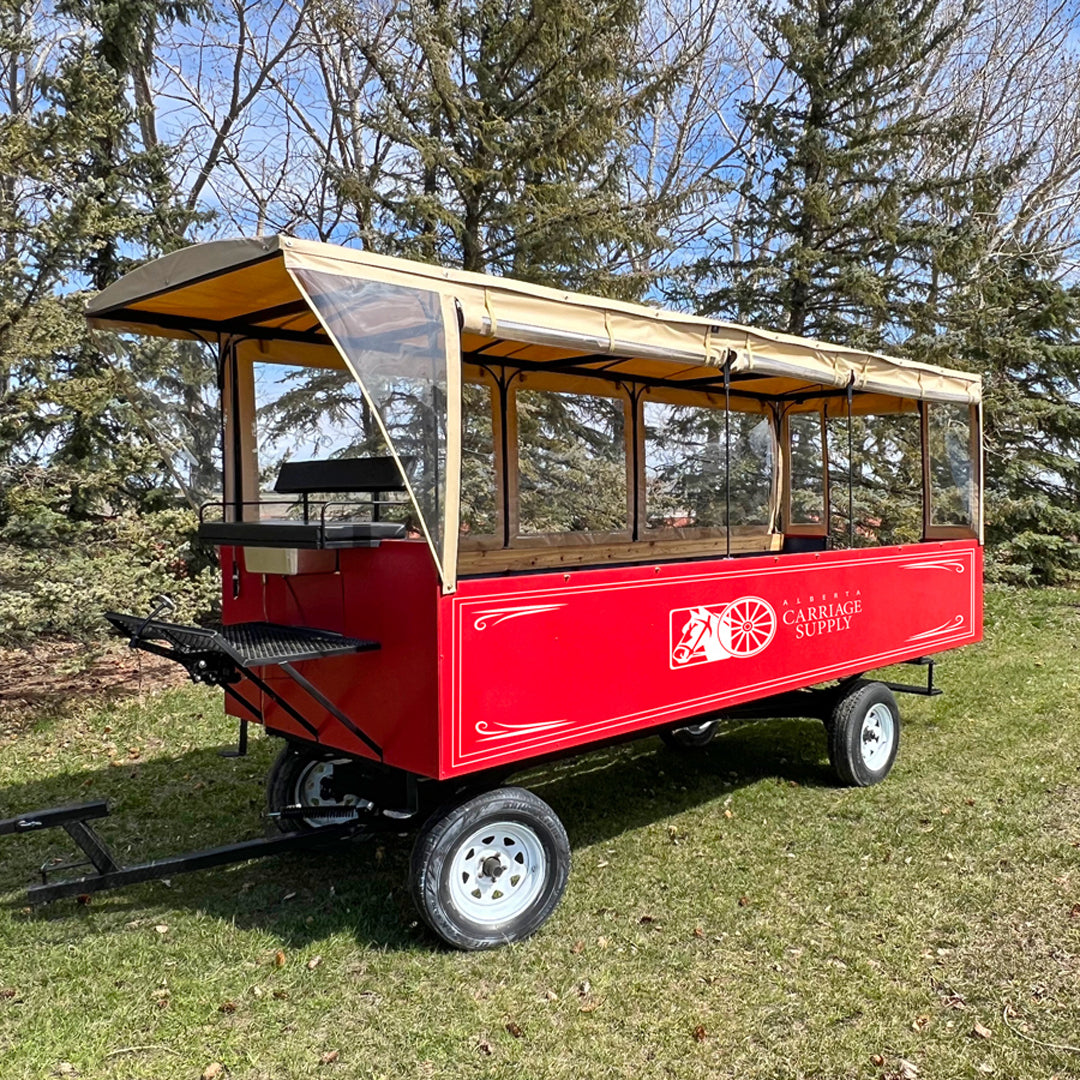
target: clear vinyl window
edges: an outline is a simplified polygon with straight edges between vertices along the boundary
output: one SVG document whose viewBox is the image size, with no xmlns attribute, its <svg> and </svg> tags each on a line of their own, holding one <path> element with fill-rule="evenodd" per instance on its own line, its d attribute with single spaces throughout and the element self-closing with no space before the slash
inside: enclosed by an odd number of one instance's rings
<svg viewBox="0 0 1080 1080">
<path fill-rule="evenodd" d="M 518 533 L 520 537 L 589 532 L 629 534 L 626 453 L 626 404 L 623 398 L 525 388 L 516 390 L 518 498 Z"/>
<path fill-rule="evenodd" d="M 372 403 L 373 410 L 405 468 L 417 510 L 436 551 L 440 553 L 446 489 L 447 413 L 447 369 L 446 340 L 439 295 L 434 292 L 304 269 L 293 271 Z"/>
<path fill-rule="evenodd" d="M 919 542 L 921 538 L 922 522 L 921 437 L 919 415 L 915 412 L 857 415 L 851 418 L 851 458 L 850 463 L 847 413 L 828 417 L 830 533 L 833 546 L 844 548 L 853 545 L 857 547 Z"/>
<path fill-rule="evenodd" d="M 790 414 L 787 419 L 790 479 L 790 525 L 820 527 L 821 533 L 826 530 L 824 435 L 823 418 L 820 412 Z"/>
<path fill-rule="evenodd" d="M 970 407 L 964 404 L 933 403 L 926 405 L 930 488 L 930 524 L 974 528 L 976 517 L 976 492 L 974 462 L 972 456 L 972 424 Z"/>
<path fill-rule="evenodd" d="M 489 385 L 467 382 L 462 385 L 462 447 L 459 532 L 462 537 L 492 536 L 496 533 L 498 497 L 496 463 L 496 447 L 493 423 L 494 409 L 494 391 Z"/>
<path fill-rule="evenodd" d="M 776 444 L 770 419 L 760 414 L 732 412 L 727 422 L 722 408 L 646 400 L 643 405 L 647 528 L 723 528 L 727 525 L 729 499 L 726 490 L 726 477 L 730 471 L 730 525 L 766 525 L 770 524 Z M 730 453 L 727 448 L 728 426 L 730 430 Z"/>
</svg>

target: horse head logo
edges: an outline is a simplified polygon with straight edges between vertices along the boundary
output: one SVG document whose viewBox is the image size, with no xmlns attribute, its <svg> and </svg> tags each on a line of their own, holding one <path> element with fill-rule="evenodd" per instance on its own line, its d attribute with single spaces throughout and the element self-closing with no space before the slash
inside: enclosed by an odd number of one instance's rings
<svg viewBox="0 0 1080 1080">
<path fill-rule="evenodd" d="M 677 668 L 731 658 L 747 658 L 762 652 L 773 640 L 777 626 L 776 613 L 769 603 L 758 597 L 742 597 L 725 605 L 706 605 L 674 610 L 670 613 L 671 637 L 671 665 Z"/>
</svg>

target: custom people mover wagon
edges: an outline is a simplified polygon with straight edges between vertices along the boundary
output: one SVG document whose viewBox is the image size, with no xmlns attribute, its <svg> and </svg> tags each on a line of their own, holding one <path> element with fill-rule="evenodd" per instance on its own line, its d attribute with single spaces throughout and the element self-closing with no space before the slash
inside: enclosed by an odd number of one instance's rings
<svg viewBox="0 0 1080 1080">
<path fill-rule="evenodd" d="M 133 646 L 178 660 L 196 680 L 220 686 L 242 733 L 255 721 L 284 742 L 266 789 L 280 835 L 139 866 L 120 867 L 87 821 L 108 812 L 103 802 L 39 812 L 0 823 L 0 834 L 63 825 L 85 851 L 96 873 L 31 889 L 37 901 L 340 839 L 383 826 L 417 828 L 410 882 L 421 916 L 444 941 L 471 950 L 527 937 L 551 915 L 566 885 L 570 859 L 565 829 L 544 801 L 504 780 L 527 763 L 653 732 L 684 748 L 705 745 L 723 716 L 819 715 L 827 725 L 830 757 L 841 784 L 873 785 L 892 769 L 901 727 L 893 690 L 934 693 L 931 655 L 981 638 L 980 384 L 978 376 L 706 319 L 283 237 L 216 241 L 179 251 L 136 270 L 94 298 L 88 316 L 96 328 L 204 341 L 215 349 L 222 393 L 223 497 L 203 510 L 202 537 L 220 551 L 223 625 L 211 629 L 166 622 L 165 611 L 107 616 Z M 863 672 L 902 661 L 929 664 L 926 687 L 864 681 Z"/>
</svg>

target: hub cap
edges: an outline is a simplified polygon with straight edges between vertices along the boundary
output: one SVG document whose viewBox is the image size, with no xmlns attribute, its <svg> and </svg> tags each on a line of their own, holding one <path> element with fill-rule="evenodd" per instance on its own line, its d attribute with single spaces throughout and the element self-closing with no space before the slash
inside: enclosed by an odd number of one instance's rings
<svg viewBox="0 0 1080 1080">
<path fill-rule="evenodd" d="M 538 836 L 531 828 L 519 822 L 498 822 L 486 825 L 470 834 L 457 846 L 449 862 L 449 889 L 454 906 L 471 921 L 491 927 L 497 927 L 514 919 L 528 909 L 542 891 L 546 874 L 546 855 Z"/>
<path fill-rule="evenodd" d="M 895 725 L 892 713 L 888 706 L 882 703 L 872 705 L 863 720 L 860 741 L 860 751 L 863 763 L 871 772 L 878 772 L 885 766 L 891 753 L 895 736 Z"/>
</svg>

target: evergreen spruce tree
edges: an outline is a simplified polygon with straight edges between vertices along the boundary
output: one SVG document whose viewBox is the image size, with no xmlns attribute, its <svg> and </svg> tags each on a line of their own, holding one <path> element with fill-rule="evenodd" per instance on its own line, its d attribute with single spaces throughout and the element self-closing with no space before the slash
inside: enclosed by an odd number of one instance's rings
<svg viewBox="0 0 1080 1080">
<path fill-rule="evenodd" d="M 150 437 L 131 398 L 141 378 L 155 380 L 166 368 L 147 372 L 153 355 L 166 362 L 159 349 L 127 357 L 121 365 L 108 364 L 88 335 L 83 315 L 86 288 L 102 288 L 136 261 L 178 245 L 193 217 L 173 204 L 166 149 L 142 143 L 139 114 L 129 98 L 133 56 L 146 56 L 153 45 L 154 17 L 109 5 L 63 6 L 49 18 L 29 0 L 0 0 L 0 66 L 5 74 L 0 129 L 0 524 L 15 530 L 95 517 L 126 505 L 162 506 L 169 477 L 160 444 Z M 157 5 L 159 18 L 175 18 L 183 11 L 175 5 Z"/>
<path fill-rule="evenodd" d="M 929 210 L 931 201 L 963 197 L 963 179 L 922 176 L 912 166 L 933 147 L 944 151 L 962 131 L 962 123 L 920 109 L 920 85 L 975 6 L 969 1 L 950 9 L 936 0 L 793 0 L 783 4 L 763 3 L 754 10 L 755 28 L 771 62 L 779 69 L 779 92 L 744 105 L 753 153 L 739 191 L 728 244 L 698 269 L 717 282 L 700 304 L 704 311 L 795 333 L 875 347 L 894 337 L 909 305 L 922 299 L 921 271 L 946 233 Z"/>
<path fill-rule="evenodd" d="M 984 384 L 986 536 L 990 550 L 989 573 L 1016 584 L 1060 584 L 1075 579 L 1080 566 L 1080 291 L 1057 280 L 1060 270 L 1053 255 L 1033 256 L 1029 251 L 1001 250 L 992 258 L 976 258 L 955 271 L 955 281 L 940 314 L 941 332 L 912 338 L 908 346 L 933 362 L 959 364 L 982 372 Z"/>
<path fill-rule="evenodd" d="M 628 206 L 625 134 L 629 120 L 645 108 L 664 76 L 645 76 L 634 60 L 634 36 L 642 0 L 542 0 L 526 6 L 507 0 L 417 0 L 397 10 L 390 49 L 368 37 L 362 7 L 339 3 L 316 9 L 339 37 L 341 49 L 359 49 L 378 87 L 360 122 L 374 149 L 367 168 L 338 177 L 338 187 L 355 210 L 358 232 L 368 246 L 471 270 L 495 272 L 537 282 L 623 295 L 641 293 L 644 282 L 610 273 L 614 252 L 624 252 L 641 239 L 655 240 L 648 208 Z"/>
</svg>

